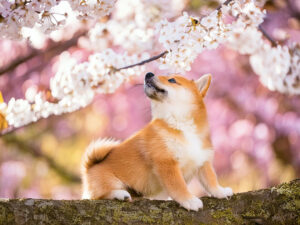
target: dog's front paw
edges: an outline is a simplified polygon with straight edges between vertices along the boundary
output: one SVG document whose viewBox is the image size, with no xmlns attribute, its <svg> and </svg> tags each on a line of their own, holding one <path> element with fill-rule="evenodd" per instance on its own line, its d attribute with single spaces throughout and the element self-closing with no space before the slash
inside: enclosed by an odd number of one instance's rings
<svg viewBox="0 0 300 225">
<path fill-rule="evenodd" d="M 132 199 L 130 193 L 126 192 L 128 191 L 122 190 L 113 190 L 108 197 L 110 199 L 115 199 L 127 201 L 132 201 Z"/>
<path fill-rule="evenodd" d="M 193 196 L 193 197 L 185 201 L 179 202 L 181 206 L 188 210 L 192 210 L 197 211 L 200 209 L 198 208 L 203 208 L 203 204 L 201 200 L 195 196 Z"/>
<path fill-rule="evenodd" d="M 219 186 L 211 193 L 214 197 L 221 198 L 226 198 L 233 195 L 233 192 L 231 188 L 229 187 L 225 187 Z"/>
</svg>

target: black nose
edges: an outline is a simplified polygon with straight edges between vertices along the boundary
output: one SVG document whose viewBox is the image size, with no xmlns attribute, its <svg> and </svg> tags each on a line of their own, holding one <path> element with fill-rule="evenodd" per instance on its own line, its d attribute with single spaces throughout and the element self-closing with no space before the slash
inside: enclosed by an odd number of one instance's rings
<svg viewBox="0 0 300 225">
<path fill-rule="evenodd" d="M 151 78 L 155 76 L 153 73 L 149 72 L 145 75 L 145 78 L 146 80 Z"/>
</svg>

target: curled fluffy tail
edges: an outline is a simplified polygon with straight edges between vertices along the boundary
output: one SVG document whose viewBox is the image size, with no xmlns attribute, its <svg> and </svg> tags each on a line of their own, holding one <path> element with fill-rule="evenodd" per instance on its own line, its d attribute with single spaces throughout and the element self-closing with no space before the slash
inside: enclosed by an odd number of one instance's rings
<svg viewBox="0 0 300 225">
<path fill-rule="evenodd" d="M 90 168 L 94 165 L 100 162 L 109 154 L 113 147 L 117 146 L 117 145 L 121 142 L 110 139 L 99 139 L 92 142 L 91 143 L 87 148 L 83 157 L 82 166 L 83 167 L 82 169 L 86 170 Z"/>
</svg>

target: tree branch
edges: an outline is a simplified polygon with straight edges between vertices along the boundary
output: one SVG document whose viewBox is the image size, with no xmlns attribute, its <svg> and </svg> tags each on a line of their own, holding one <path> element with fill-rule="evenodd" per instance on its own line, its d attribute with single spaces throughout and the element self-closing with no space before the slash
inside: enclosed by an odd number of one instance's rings
<svg viewBox="0 0 300 225">
<path fill-rule="evenodd" d="M 23 151 L 21 152 L 27 153 L 31 155 L 36 158 L 42 159 L 43 160 L 48 164 L 50 168 L 54 170 L 59 176 L 68 181 L 76 183 L 79 183 L 81 180 L 79 176 L 68 171 L 63 167 L 61 165 L 57 164 L 53 158 L 46 154 L 41 151 L 38 147 L 31 145 L 28 144 L 15 136 L 11 135 L 9 135 L 5 137 L 4 136 L 3 140 L 6 144 L 14 146 L 16 146 L 18 150 Z"/>
<path fill-rule="evenodd" d="M 291 16 L 297 18 L 299 21 L 300 19 L 300 10 L 298 6 L 297 8 L 296 1 L 293 2 L 290 0 L 285 1 L 287 2 L 287 7 L 291 14 Z"/>
<path fill-rule="evenodd" d="M 272 188 L 236 194 L 228 199 L 218 199 L 210 197 L 202 197 L 204 208 L 197 212 L 185 210 L 173 201 L 154 201 L 143 199 L 135 200 L 132 202 L 126 202 L 114 200 L 54 200 L 32 199 L 4 199 L 0 200 L 0 223 L 8 225 L 17 224 L 25 224 L 29 225 L 42 224 L 59 224 L 63 225 L 84 224 L 220 224 L 224 225 L 231 224 L 261 224 L 268 225 L 279 224 L 292 225 L 299 224 L 300 218 L 300 179 Z"/>
<path fill-rule="evenodd" d="M 72 38 L 66 41 L 56 42 L 55 42 L 49 46 L 46 50 L 42 50 L 32 49 L 30 53 L 24 56 L 20 57 L 16 59 L 10 64 L 1 68 L 0 69 L 0 76 L 3 75 L 8 72 L 13 70 L 21 64 L 30 60 L 36 57 L 43 57 L 47 55 L 48 57 L 49 55 L 52 57 L 63 51 L 64 51 L 73 46 L 77 44 L 78 39 L 83 36 L 88 32 L 86 31 L 81 31 L 73 36 Z"/>
<path fill-rule="evenodd" d="M 33 58 L 39 54 L 41 52 L 35 49 L 32 49 L 30 53 L 29 54 L 18 58 L 14 60 L 13 61 L 12 63 L 8 65 L 1 68 L 0 69 L 0 76 L 8 72 L 13 70 L 18 66 L 23 63 Z"/>
</svg>

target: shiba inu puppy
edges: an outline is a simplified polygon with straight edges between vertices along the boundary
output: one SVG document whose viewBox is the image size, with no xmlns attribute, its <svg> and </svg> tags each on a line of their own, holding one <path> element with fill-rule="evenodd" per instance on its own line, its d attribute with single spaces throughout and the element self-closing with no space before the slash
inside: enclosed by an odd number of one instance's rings
<svg viewBox="0 0 300 225">
<path fill-rule="evenodd" d="M 202 201 L 188 191 L 187 184 L 195 175 L 199 180 L 208 194 L 220 198 L 224 198 L 233 194 L 231 188 L 224 188 L 219 185 L 216 174 L 212 166 L 214 152 L 211 142 L 205 105 L 203 100 L 211 83 L 211 74 L 205 75 L 196 81 L 186 79 L 178 75 L 168 76 L 156 76 L 152 73 L 147 73 L 144 82 L 144 90 L 151 102 L 152 121 L 133 136 L 122 142 L 111 140 L 97 140 L 91 143 L 84 155 L 82 164 L 83 198 L 94 199 L 108 199 L 131 200 L 131 196 L 127 189 L 132 189 L 146 197 L 155 198 L 155 196 L 169 196 L 185 208 L 189 210 L 197 210 L 203 207 Z"/>
</svg>

